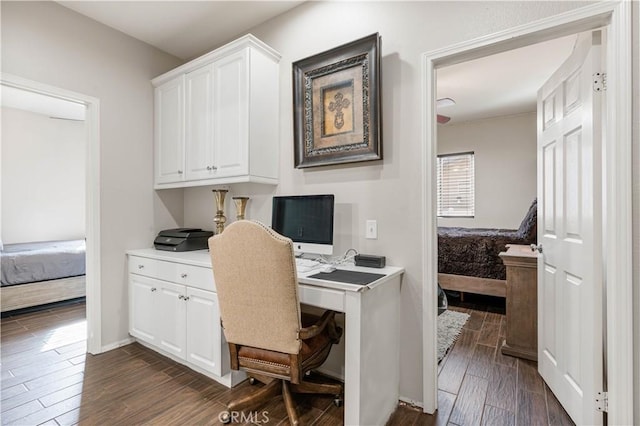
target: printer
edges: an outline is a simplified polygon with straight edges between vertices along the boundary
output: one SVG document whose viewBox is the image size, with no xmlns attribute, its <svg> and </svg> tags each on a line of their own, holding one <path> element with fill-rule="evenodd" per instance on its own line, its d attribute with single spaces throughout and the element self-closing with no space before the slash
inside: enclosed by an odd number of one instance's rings
<svg viewBox="0 0 640 426">
<path fill-rule="evenodd" d="M 210 231 L 206 231 L 196 228 L 177 228 L 160 231 L 154 241 L 154 247 L 158 250 L 173 251 L 178 252 L 200 250 L 208 248 L 208 239 L 215 234 Z"/>
</svg>

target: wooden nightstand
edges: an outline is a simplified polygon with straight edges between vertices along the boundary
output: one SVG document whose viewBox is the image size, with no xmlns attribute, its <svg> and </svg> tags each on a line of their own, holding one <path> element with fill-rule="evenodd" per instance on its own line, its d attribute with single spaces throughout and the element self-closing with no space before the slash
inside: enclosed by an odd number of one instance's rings
<svg viewBox="0 0 640 426">
<path fill-rule="evenodd" d="M 506 283 L 506 336 L 501 349 L 503 354 L 524 358 L 537 361 L 537 252 L 532 251 L 529 245 L 507 245 L 507 251 L 499 254 L 506 267 L 507 278 Z"/>
</svg>

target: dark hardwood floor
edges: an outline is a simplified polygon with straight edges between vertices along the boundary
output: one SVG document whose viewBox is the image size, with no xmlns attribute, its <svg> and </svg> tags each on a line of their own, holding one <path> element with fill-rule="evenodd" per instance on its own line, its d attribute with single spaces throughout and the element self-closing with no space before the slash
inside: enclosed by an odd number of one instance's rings
<svg viewBox="0 0 640 426">
<path fill-rule="evenodd" d="M 105 425 L 151 424 L 156 425 L 191 425 L 220 424 L 218 417 L 228 401 L 255 389 L 247 381 L 233 389 L 229 389 L 138 344 L 132 344 L 95 356 L 86 354 L 85 303 L 76 303 L 33 312 L 4 317 L 1 322 L 2 363 L 1 382 L 1 420 L 3 425 L 66 425 L 70 424 Z M 502 425 L 571 424 L 567 416 L 537 374 L 535 364 L 501 356 L 496 348 L 504 326 L 503 315 L 495 312 L 471 310 L 467 307 L 451 307 L 471 313 L 471 317 L 457 342 L 440 365 L 439 408 L 436 416 L 426 415 L 416 408 L 401 404 L 389 421 L 389 425 L 437 425 L 444 424 L 471 425 Z M 314 396 L 294 395 L 303 425 L 342 425 L 343 408 L 334 407 L 332 396 Z M 242 424 L 287 424 L 285 408 L 281 398 L 276 398 L 243 419 L 235 419 Z"/>
</svg>

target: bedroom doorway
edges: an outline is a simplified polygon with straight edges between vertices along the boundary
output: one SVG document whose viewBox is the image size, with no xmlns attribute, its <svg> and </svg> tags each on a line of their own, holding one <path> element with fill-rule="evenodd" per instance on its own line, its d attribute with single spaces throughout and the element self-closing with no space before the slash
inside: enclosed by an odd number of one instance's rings
<svg viewBox="0 0 640 426">
<path fill-rule="evenodd" d="M 94 354 L 101 353 L 100 265 L 100 178 L 99 100 L 95 98 L 2 72 L 0 82 L 3 89 L 21 92 L 25 94 L 34 94 L 47 97 L 83 107 L 84 113 L 85 153 L 84 157 L 85 169 L 85 182 L 84 213 L 86 248 L 86 308 L 87 330 L 87 352 Z"/>
<path fill-rule="evenodd" d="M 603 186 L 606 190 L 605 216 L 618 218 L 615 229 L 608 229 L 604 243 L 610 252 L 606 253 L 606 282 L 616 282 L 616 287 L 606 287 L 606 305 L 617 309 L 607 309 L 607 366 L 609 381 L 609 395 L 615 395 L 615 402 L 609 398 L 609 422 L 625 424 L 632 422 L 632 378 L 628 373 L 632 365 L 632 337 L 630 325 L 632 321 L 631 299 L 631 209 L 629 199 L 631 184 L 631 169 L 627 162 L 631 148 L 631 109 L 630 96 L 631 78 L 625 71 L 630 65 L 630 7 L 624 1 L 589 6 L 479 39 L 429 53 L 424 55 L 425 87 L 424 97 L 425 151 L 426 156 L 423 167 L 424 208 L 423 223 L 425 260 L 423 270 L 426 282 L 435 282 L 437 275 L 437 239 L 435 209 L 435 161 L 437 153 L 436 106 L 436 70 L 442 67 L 529 45 L 534 43 L 606 26 L 609 34 L 607 63 L 608 79 L 614 86 L 608 86 L 606 94 L 609 120 L 604 141 L 604 149 L 607 166 L 603 174 Z M 424 411 L 433 413 L 437 407 L 437 366 L 435 358 L 436 310 L 436 286 L 424 286 Z"/>
</svg>

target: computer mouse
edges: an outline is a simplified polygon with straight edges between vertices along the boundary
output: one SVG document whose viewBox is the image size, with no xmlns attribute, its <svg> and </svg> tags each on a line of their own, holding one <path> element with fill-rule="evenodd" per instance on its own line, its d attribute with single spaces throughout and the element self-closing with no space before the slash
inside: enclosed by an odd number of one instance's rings
<svg viewBox="0 0 640 426">
<path fill-rule="evenodd" d="M 336 269 L 334 266 L 330 265 L 324 265 L 320 270 L 320 272 L 325 273 L 330 273 L 336 270 Z"/>
</svg>

